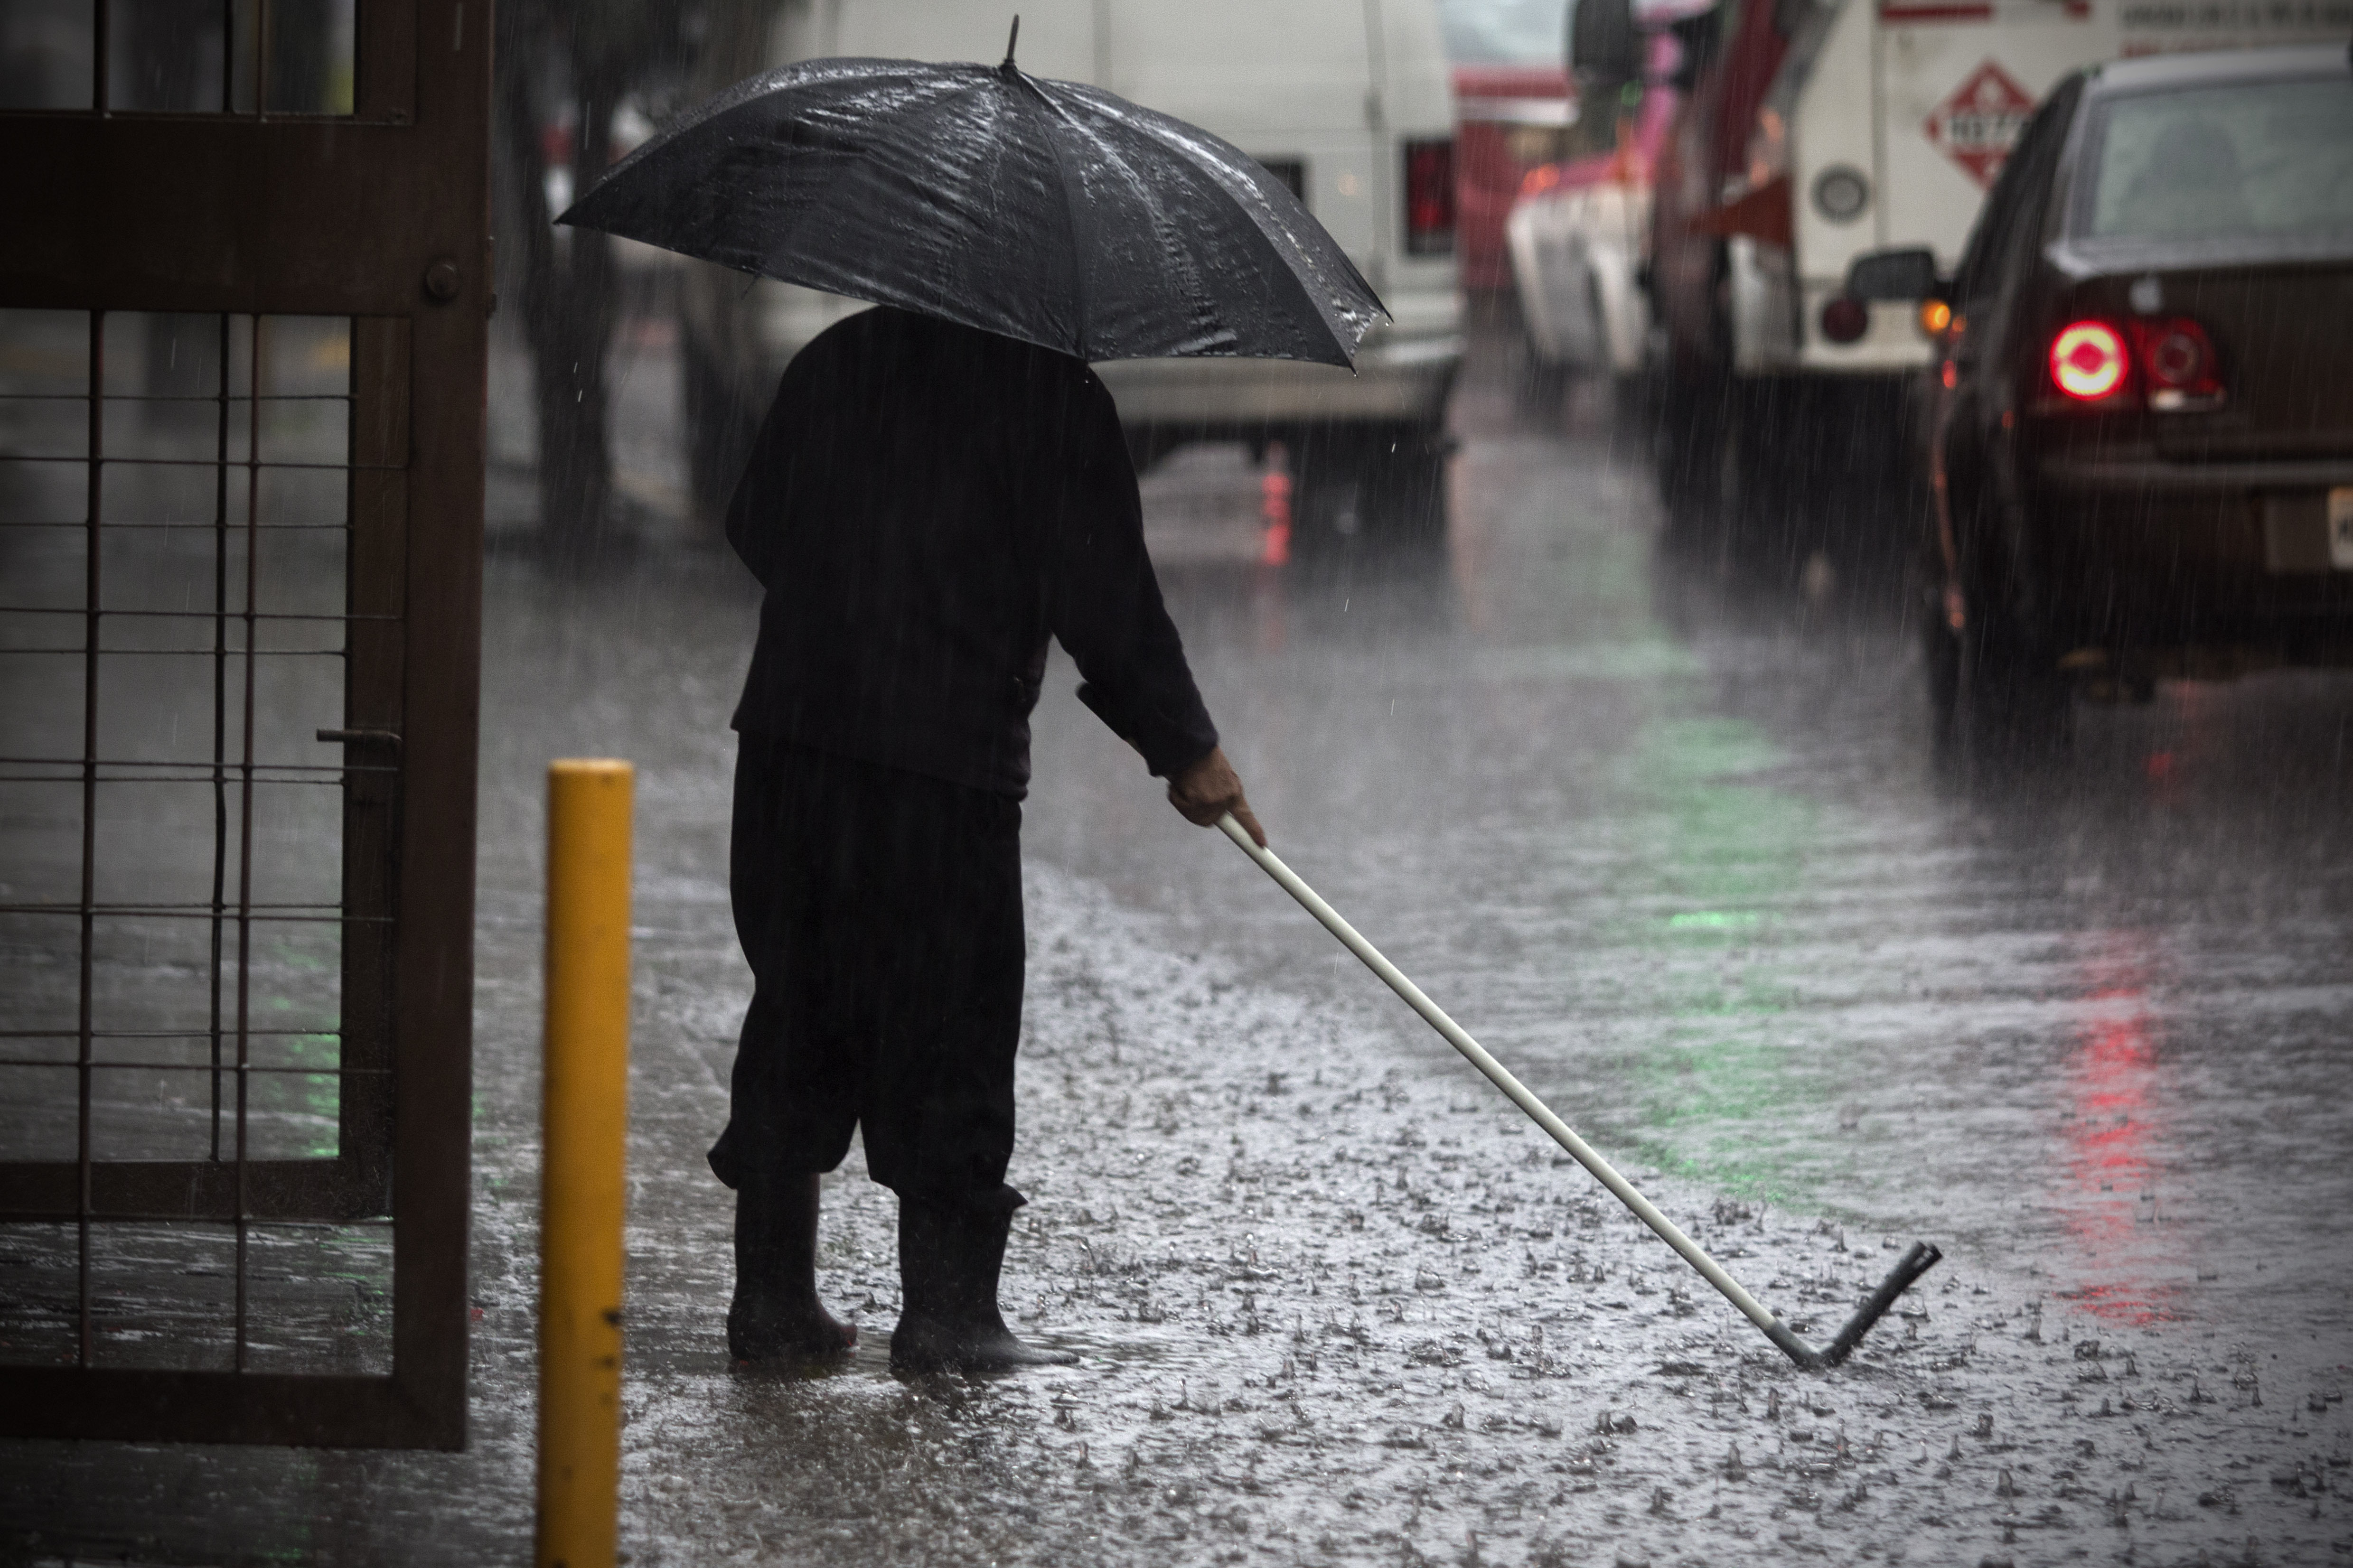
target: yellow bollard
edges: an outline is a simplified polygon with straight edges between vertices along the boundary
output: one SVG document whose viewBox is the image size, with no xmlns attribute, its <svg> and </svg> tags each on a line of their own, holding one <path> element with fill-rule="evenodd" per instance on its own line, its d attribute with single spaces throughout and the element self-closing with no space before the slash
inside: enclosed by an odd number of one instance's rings
<svg viewBox="0 0 2353 1568">
<path fill-rule="evenodd" d="M 575 760 L 550 763 L 544 1010 L 544 1071 L 536 1562 L 540 1568 L 613 1568 L 617 1553 L 629 977 L 632 769 L 625 761 Z"/>
</svg>

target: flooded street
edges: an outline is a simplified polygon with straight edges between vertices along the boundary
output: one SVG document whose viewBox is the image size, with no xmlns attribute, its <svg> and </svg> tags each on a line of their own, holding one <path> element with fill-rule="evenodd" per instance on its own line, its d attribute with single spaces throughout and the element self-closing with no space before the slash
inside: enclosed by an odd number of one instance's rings
<svg viewBox="0 0 2353 1568">
<path fill-rule="evenodd" d="M 1474 362 L 1456 399 L 1451 529 L 1442 542 L 1303 542 L 1288 567 L 1261 564 L 1259 474 L 1222 448 L 1179 452 L 1145 482 L 1148 536 L 1202 690 L 1277 851 L 1768 1304 L 1825 1338 L 1915 1237 L 1947 1256 L 1841 1371 L 1799 1373 L 1219 837 L 1179 821 L 1135 758 L 1076 702 L 1067 658 L 1050 668 L 1025 821 L 1029 965 L 1008 1316 L 1081 1364 L 994 1380 L 902 1383 L 884 1364 L 898 1303 L 893 1202 L 851 1158 L 825 1185 L 819 1285 L 864 1335 L 853 1364 L 806 1379 L 731 1370 L 723 1342 L 732 1199 L 704 1167 L 750 986 L 725 897 L 733 708 L 756 620 L 756 589 L 724 550 L 659 540 L 586 582 L 553 575 L 503 530 L 488 574 L 477 1013 L 472 1445 L 463 1455 L 20 1444 L 8 1452 L 0 1553 L 14 1562 L 494 1563 L 528 1556 L 531 1527 L 543 766 L 554 755 L 619 755 L 638 765 L 637 942 L 622 1543 L 633 1564 L 907 1563 L 2325 1563 L 2352 1554 L 2352 1113 L 2338 1089 L 2353 1004 L 2353 678 L 2298 674 L 2163 687 L 2153 706 L 2081 709 L 2071 756 L 1957 780 L 1932 757 L 1918 658 L 1883 586 L 1815 571 L 1810 592 L 1665 549 L 1649 471 L 1581 397 L 1558 425 L 1514 407 L 1498 352 Z"/>
</svg>

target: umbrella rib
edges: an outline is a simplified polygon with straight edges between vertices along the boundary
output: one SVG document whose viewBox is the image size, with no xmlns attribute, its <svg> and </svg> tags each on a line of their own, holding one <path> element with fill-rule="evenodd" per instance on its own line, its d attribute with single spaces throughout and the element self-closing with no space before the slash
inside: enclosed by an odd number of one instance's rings
<svg viewBox="0 0 2353 1568">
<path fill-rule="evenodd" d="M 920 124 L 979 92 L 986 84 L 985 79 L 963 83 L 897 111 L 895 117 L 901 124 Z M 821 205 L 813 200 L 796 212 L 779 239 L 786 242 L 797 238 L 800 227 Z M 884 150 L 884 142 L 880 138 L 871 138 L 855 149 L 854 163 L 864 164 L 875 163 L 879 153 Z M 938 205 L 930 192 L 919 184 L 913 187 L 918 199 L 936 208 Z"/>
<path fill-rule="evenodd" d="M 1281 222 L 1279 214 L 1256 188 L 1253 175 L 1238 175 L 1259 199 L 1258 205 L 1219 184 L 1219 191 L 1248 221 L 1250 227 L 1272 260 L 1277 287 L 1288 287 L 1297 302 L 1304 305 L 1353 370 L 1356 343 L 1345 340 L 1285 253 L 1322 273 L 1312 246 Z M 1123 121 L 1124 124 L 1154 140 L 1187 167 L 1207 171 L 1227 167 L 1216 153 L 1219 147 L 1247 160 L 1247 156 L 1196 127 L 1145 110 Z M 1333 243 L 1333 257 L 1345 275 L 1328 281 L 1355 287 L 1386 316 L 1388 312 L 1350 258 Z M 1277 223 L 1281 235 L 1268 233 L 1268 222 Z M 1215 146 L 1204 147 L 1198 138 L 1205 138 Z"/>
<path fill-rule="evenodd" d="M 1074 134 L 1083 137 L 1099 151 L 1105 164 L 1117 169 L 1139 188 L 1149 192 L 1152 184 L 1139 174 L 1119 146 L 1071 110 L 1031 84 L 1033 94 Z M 1274 262 L 1271 271 L 1281 279 L 1287 280 L 1327 336 L 1345 354 L 1347 351 L 1271 237 L 1265 233 L 1243 201 L 1211 177 L 1219 192 L 1250 220 L 1250 227 L 1267 256 Z M 1211 293 L 1202 287 L 1197 271 L 1188 265 L 1189 253 L 1183 245 L 1167 246 L 1168 254 L 1179 264 L 1188 311 L 1208 336 L 1215 331 L 1217 313 Z M 1121 122 L 1152 135 L 1166 151 L 1182 154 L 1173 161 L 1179 168 L 1206 172 L 1208 163 L 1191 149 L 1171 145 L 1150 122 L 1131 118 Z M 1058 144 L 1049 139 L 1063 184 L 1066 209 L 1075 212 L 1077 206 Z"/>
<path fill-rule="evenodd" d="M 920 125 L 951 110 L 954 106 L 983 93 L 995 81 L 996 70 L 984 68 L 986 72 L 905 109 L 897 117 L 902 125 Z M 895 297 L 878 297 L 892 292 L 878 289 L 851 296 L 874 303 L 907 309 L 991 331 L 1005 330 L 941 308 L 938 300 L 921 298 L 915 289 L 896 290 Z M 771 258 L 790 252 L 805 224 L 816 220 L 824 204 L 813 201 L 797 209 L 766 248 Z M 813 282 L 787 275 L 784 268 L 771 263 L 746 268 L 757 275 L 822 289 L 836 286 L 831 282 Z M 854 155 L 857 163 L 872 163 L 885 148 L 879 139 L 858 147 Z M 939 207 L 935 194 L 919 183 L 912 186 L 915 199 L 935 209 Z"/>
<path fill-rule="evenodd" d="M 1283 244 L 1267 233 L 1261 221 L 1261 214 L 1252 210 L 1250 201 L 1229 191 L 1222 191 L 1234 206 L 1243 214 L 1259 244 L 1275 263 L 1271 269 L 1276 289 L 1287 289 L 1314 319 L 1326 337 L 1352 363 L 1355 345 L 1342 342 L 1320 302 L 1311 294 L 1296 269 L 1283 255 Z M 1282 238 L 1302 261 L 1309 260 L 1306 248 L 1286 233 Z M 1166 146 L 1170 142 L 1159 134 L 1159 128 L 1145 122 L 1140 128 Z"/>
<path fill-rule="evenodd" d="M 554 222 L 567 225 L 589 207 L 599 194 L 623 187 L 647 165 L 674 153 L 691 133 L 740 112 L 756 118 L 771 96 L 785 90 L 858 84 L 862 71 L 894 62 L 860 58 L 847 57 L 798 62 L 741 81 L 706 103 L 686 112 L 615 163 Z M 979 84 L 965 83 L 932 100 L 924 108 L 969 95 Z M 871 149 L 860 146 L 858 153 L 864 157 Z"/>
<path fill-rule="evenodd" d="M 1073 355 L 1083 360 L 1093 357 L 1088 353 L 1091 317 L 1087 253 L 1081 246 L 1081 203 L 1074 199 L 1070 172 L 1063 160 L 1058 139 L 1049 133 L 1043 138 L 1049 155 L 1053 163 L 1073 259 L 1072 288 L 1075 304 L 1074 321 L 1076 328 Z M 1027 89 L 1028 100 L 1067 122 L 1076 126 L 1026 73 L 1014 68 L 1009 73 L 1019 86 Z"/>
</svg>

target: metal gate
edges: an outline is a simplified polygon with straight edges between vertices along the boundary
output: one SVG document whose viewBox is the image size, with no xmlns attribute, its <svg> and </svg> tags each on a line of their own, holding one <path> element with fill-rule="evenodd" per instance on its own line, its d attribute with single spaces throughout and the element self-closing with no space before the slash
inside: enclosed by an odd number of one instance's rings
<svg viewBox="0 0 2353 1568">
<path fill-rule="evenodd" d="M 487 257 L 490 0 L 8 0 L 0 32 L 0 1435 L 437 1447 L 464 1442 L 471 933 Z"/>
</svg>

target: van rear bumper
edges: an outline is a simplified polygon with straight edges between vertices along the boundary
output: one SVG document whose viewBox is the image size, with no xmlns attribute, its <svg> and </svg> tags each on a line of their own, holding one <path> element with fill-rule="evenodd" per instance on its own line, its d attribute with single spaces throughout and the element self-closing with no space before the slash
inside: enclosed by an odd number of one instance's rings
<svg viewBox="0 0 2353 1568">
<path fill-rule="evenodd" d="M 1169 426 L 1234 432 L 1273 425 L 1326 423 L 1437 424 L 1442 417 L 1449 393 L 1464 354 L 1464 340 L 1457 331 L 1419 335 L 1385 334 L 1365 346 L 1354 373 L 1340 367 L 1284 361 L 1220 358 L 1124 361 L 1097 363 L 1094 371 L 1116 397 L 1124 423 L 1133 427 Z"/>
<path fill-rule="evenodd" d="M 1092 367 L 1115 395 L 1123 420 L 1131 428 L 1157 426 L 1222 435 L 1248 435 L 1271 426 L 1320 423 L 1438 425 L 1465 352 L 1458 299 L 1450 291 L 1435 301 L 1402 292 L 1394 305 L 1413 330 L 1377 326 L 1360 351 L 1356 370 L 1296 362 L 1232 358 L 1169 359 L 1099 362 Z M 762 324 L 770 377 L 777 376 L 797 351 L 826 328 L 870 306 L 813 290 L 768 283 Z"/>
</svg>

